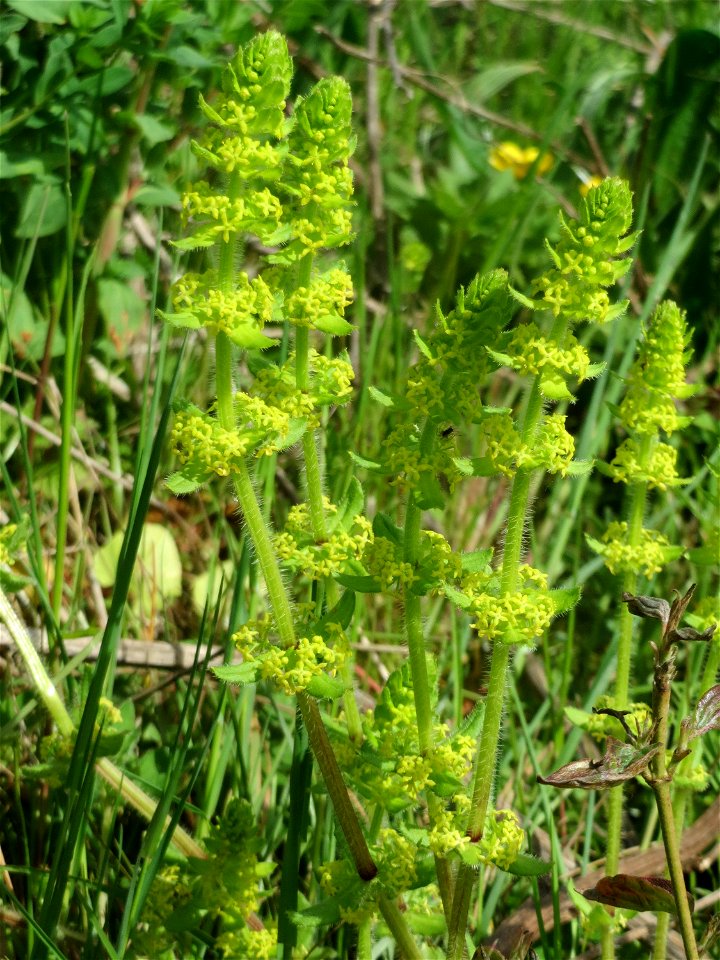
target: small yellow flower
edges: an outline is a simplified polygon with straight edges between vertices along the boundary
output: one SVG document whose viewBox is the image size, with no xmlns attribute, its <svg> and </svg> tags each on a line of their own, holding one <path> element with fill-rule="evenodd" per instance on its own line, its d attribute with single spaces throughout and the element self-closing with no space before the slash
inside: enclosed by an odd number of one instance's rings
<svg viewBox="0 0 720 960">
<path fill-rule="evenodd" d="M 489 159 L 490 165 L 498 171 L 511 170 L 514 177 L 518 180 L 524 179 L 539 156 L 539 150 L 535 147 L 529 147 L 523 148 L 511 141 L 504 141 L 491 149 Z M 536 171 L 540 176 L 546 173 L 553 167 L 554 159 L 550 154 L 546 153 L 539 160 Z"/>
</svg>

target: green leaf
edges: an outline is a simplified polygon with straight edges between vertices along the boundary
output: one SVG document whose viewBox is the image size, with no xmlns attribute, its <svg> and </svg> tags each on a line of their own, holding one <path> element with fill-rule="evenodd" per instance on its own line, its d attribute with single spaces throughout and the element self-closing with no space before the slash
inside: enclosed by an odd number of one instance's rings
<svg viewBox="0 0 720 960">
<path fill-rule="evenodd" d="M 212 475 L 211 473 L 206 473 L 200 474 L 196 472 L 191 472 L 188 468 L 185 468 L 172 474 L 166 479 L 165 484 L 172 493 L 177 496 L 186 495 L 192 493 L 209 480 Z"/>
<path fill-rule="evenodd" d="M 589 364 L 585 376 L 586 379 L 593 379 L 603 373 L 607 366 L 605 361 L 598 362 Z"/>
<path fill-rule="evenodd" d="M 566 475 L 571 477 L 582 476 L 590 473 L 596 464 L 594 459 L 588 460 L 572 460 L 565 470 Z"/>
<path fill-rule="evenodd" d="M 446 501 L 446 497 L 441 485 L 436 475 L 423 471 L 420 475 L 419 489 L 415 491 L 415 501 L 422 510 L 441 509 L 445 506 Z"/>
<path fill-rule="evenodd" d="M 181 198 L 179 193 L 169 186 L 165 185 L 144 184 L 133 196 L 133 204 L 139 206 L 144 206 L 153 208 L 158 207 L 180 207 L 181 202 Z"/>
<path fill-rule="evenodd" d="M 175 126 L 162 121 L 161 119 L 150 114 L 135 114 L 132 119 L 135 125 L 139 130 L 144 140 L 152 147 L 159 143 L 170 140 L 175 134 L 176 130 Z"/>
<path fill-rule="evenodd" d="M 550 590 L 549 594 L 555 606 L 556 615 L 564 613 L 573 608 L 579 601 L 581 594 L 581 588 L 578 586 L 571 588 Z"/>
<path fill-rule="evenodd" d="M 259 664 L 252 662 L 245 662 L 241 664 L 228 665 L 211 668 L 216 677 L 226 683 L 242 685 L 256 682 L 258 671 L 259 673 Z"/>
<path fill-rule="evenodd" d="M 9 179 L 17 177 L 34 176 L 41 178 L 45 172 L 44 164 L 41 158 L 36 156 L 23 156 L 16 159 L 12 158 L 4 151 L 0 151 L 0 179 Z"/>
<path fill-rule="evenodd" d="M 420 351 L 428 360 L 434 360 L 433 354 L 430 348 L 420 335 L 416 329 L 413 329 L 413 335 L 416 343 Z"/>
<path fill-rule="evenodd" d="M 378 593 L 382 592 L 382 584 L 376 579 L 368 575 L 364 576 L 359 575 L 341 574 L 336 574 L 334 578 L 337 582 L 349 590 L 361 593 Z"/>
<path fill-rule="evenodd" d="M 469 609 L 472 602 L 470 598 L 459 590 L 448 584 L 444 584 L 443 591 L 448 600 L 456 606 L 462 609 Z"/>
<path fill-rule="evenodd" d="M 462 569 L 467 572 L 473 573 L 478 572 L 485 572 L 493 557 L 493 548 L 486 548 L 464 553 L 461 556 Z"/>
<path fill-rule="evenodd" d="M 275 345 L 277 341 L 267 336 L 258 329 L 248 323 L 239 325 L 233 329 L 229 335 L 231 340 L 238 346 L 244 349 L 267 349 Z"/>
<path fill-rule="evenodd" d="M 352 451 L 348 451 L 350 458 L 359 466 L 371 471 L 377 471 L 382 470 L 382 465 L 377 462 L 369 460 L 360 456 Z"/>
<path fill-rule="evenodd" d="M 368 389 L 368 391 L 373 398 L 375 400 L 383 406 L 387 408 L 392 408 L 395 404 L 395 400 L 389 395 L 380 390 L 371 384 Z"/>
<path fill-rule="evenodd" d="M 346 532 L 350 529 L 355 519 L 362 512 L 364 505 L 364 493 L 362 487 L 357 478 L 353 476 L 350 482 L 347 493 L 339 507 L 336 514 L 328 517 L 327 524 L 328 532 L 332 533 L 339 530 Z"/>
<path fill-rule="evenodd" d="M 712 730 L 720 730 L 720 683 L 707 691 L 700 699 L 696 708 L 691 731 L 690 739 L 694 739 Z"/>
<path fill-rule="evenodd" d="M 373 532 L 376 537 L 382 537 L 390 540 L 397 546 L 402 547 L 404 539 L 404 534 L 402 529 L 394 523 L 387 514 L 380 512 L 375 515 L 372 524 Z"/>
<path fill-rule="evenodd" d="M 519 291 L 508 285 L 508 290 L 513 299 L 514 299 L 529 310 L 536 310 L 542 308 L 542 300 L 535 301 L 523 294 Z"/>
<path fill-rule="evenodd" d="M 557 402 L 564 400 L 572 400 L 573 396 L 564 379 L 558 375 L 550 375 L 540 378 L 539 387 L 543 396 L 548 399 Z"/>
<path fill-rule="evenodd" d="M 57 181 L 50 179 L 44 182 L 37 182 L 32 185 L 25 196 L 15 234 L 16 238 L 28 238 L 49 236 L 57 232 L 65 226 L 67 218 L 67 203 L 63 189 Z"/>
<path fill-rule="evenodd" d="M 343 682 L 339 679 L 330 677 L 324 674 L 313 677 L 313 678 L 306 688 L 307 693 L 319 699 L 328 699 L 332 700 L 340 698 L 344 693 L 346 688 Z"/>
<path fill-rule="evenodd" d="M 313 629 L 320 633 L 323 633 L 323 628 L 329 623 L 338 624 L 344 631 L 350 625 L 355 610 L 356 602 L 355 593 L 351 590 L 346 590 L 336 605 L 322 617 L 317 621 Z"/>
<path fill-rule="evenodd" d="M 170 601 L 180 596 L 182 587 L 182 566 L 179 552 L 172 534 L 165 525 L 154 523 L 146 523 L 143 528 L 135 565 L 132 575 L 130 590 L 133 605 L 147 617 L 162 608 L 163 601 Z M 102 587 L 114 586 L 124 536 L 122 531 L 117 531 L 95 554 L 92 561 L 94 573 Z"/>
<path fill-rule="evenodd" d="M 36 22 L 61 25 L 66 22 L 72 0 L 6 0 L 7 5 L 18 13 Z"/>
<path fill-rule="evenodd" d="M 452 461 L 459 471 L 466 476 L 473 476 L 473 463 L 472 459 L 465 457 L 453 457 Z"/>
<path fill-rule="evenodd" d="M 544 861 L 534 856 L 527 854 L 519 854 L 510 866 L 506 868 L 501 868 L 508 873 L 517 876 L 528 876 L 532 877 L 544 875 L 552 870 L 552 863 Z"/>
<path fill-rule="evenodd" d="M 512 368 L 514 368 L 517 363 L 516 358 L 511 355 L 494 350 L 486 346 L 486 351 L 496 362 L 500 366 L 506 366 Z"/>
<path fill-rule="evenodd" d="M 146 321 L 147 315 L 147 303 L 127 282 L 111 278 L 105 277 L 99 279 L 97 284 L 98 296 L 98 307 L 104 320 L 107 337 L 106 342 L 117 356 L 125 357 L 130 342 Z"/>
<path fill-rule="evenodd" d="M 322 317 L 313 319 L 313 326 L 318 330 L 332 336 L 345 336 L 352 332 L 354 328 L 350 323 L 338 314 L 328 314 Z"/>
</svg>

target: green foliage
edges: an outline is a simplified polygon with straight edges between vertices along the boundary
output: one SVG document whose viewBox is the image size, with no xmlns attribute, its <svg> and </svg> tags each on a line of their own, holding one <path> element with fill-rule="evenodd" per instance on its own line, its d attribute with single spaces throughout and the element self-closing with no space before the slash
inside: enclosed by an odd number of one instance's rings
<svg viewBox="0 0 720 960">
<path fill-rule="evenodd" d="M 702 4 L 531 4 L 520 12 L 493 5 L 247 2 L 8 0 L 2 23 L 0 334 L 0 588 L 44 647 L 28 678 L 8 670 L 0 682 L 0 844 L 8 869 L 1 938 L 9 958 L 75 952 L 121 957 L 322 957 L 459 956 L 466 945 L 463 906 L 452 909 L 450 876 L 471 906 L 473 947 L 535 897 L 544 956 L 571 957 L 618 928 L 604 907 L 570 891 L 583 922 L 549 929 L 565 908 L 562 852 L 582 868 L 605 853 L 605 816 L 591 791 L 641 775 L 649 783 L 625 809 L 623 836 L 658 841 L 650 810 L 661 761 L 672 777 L 678 819 L 690 823 L 711 805 L 720 785 L 711 762 L 717 731 L 717 436 L 708 384 L 716 374 L 716 153 L 711 148 L 718 35 Z M 633 669 L 613 692 L 622 590 L 647 603 L 657 594 L 696 580 L 705 599 L 675 632 L 689 652 L 674 693 L 667 750 L 652 740 L 646 684 L 651 648 L 632 637 Z M 678 905 L 657 877 L 628 878 L 637 903 Z M 34 703 L 56 688 L 69 707 L 61 734 Z M 552 864 L 526 851 L 543 830 L 551 833 Z M 568 792 L 536 786 L 535 772 L 556 768 Z M 718 884 L 713 868 L 692 878 L 698 899 Z M 580 730 L 607 744 L 577 761 Z M 3 604 L 0 645 L 18 641 Z M 534 879 L 552 870 L 551 893 Z"/>
</svg>

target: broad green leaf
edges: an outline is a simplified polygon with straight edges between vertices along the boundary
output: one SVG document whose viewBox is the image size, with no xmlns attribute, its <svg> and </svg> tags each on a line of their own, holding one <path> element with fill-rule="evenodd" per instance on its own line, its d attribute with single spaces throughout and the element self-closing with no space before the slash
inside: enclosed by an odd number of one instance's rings
<svg viewBox="0 0 720 960">
<path fill-rule="evenodd" d="M 472 603 L 470 598 L 459 590 L 448 584 L 444 584 L 443 591 L 448 600 L 456 606 L 462 609 L 469 609 Z"/>
<path fill-rule="evenodd" d="M 492 561 L 493 553 L 493 548 L 485 548 L 461 554 L 462 569 L 467 572 L 484 572 Z"/>
<path fill-rule="evenodd" d="M 218 604 L 222 590 L 226 590 L 233 577 L 234 565 L 232 559 L 228 559 L 216 565 L 214 570 L 208 568 L 193 578 L 191 592 L 193 608 L 198 616 L 202 616 L 206 606 L 210 611 L 214 611 Z"/>
<path fill-rule="evenodd" d="M 306 688 L 307 693 L 319 699 L 337 699 L 343 695 L 346 689 L 344 684 L 341 680 L 322 674 L 313 678 Z"/>
<path fill-rule="evenodd" d="M 211 668 L 216 677 L 226 683 L 242 685 L 256 682 L 259 666 L 257 663 L 244 662 L 244 663 Z"/>
<path fill-rule="evenodd" d="M 152 147 L 159 143 L 172 139 L 176 131 L 175 126 L 161 120 L 161 119 L 150 114 L 135 114 L 132 119 L 134 123 L 140 131 L 143 139 Z"/>
<path fill-rule="evenodd" d="M 336 574 L 334 578 L 337 582 L 349 590 L 361 593 L 378 593 L 382 592 L 382 584 L 375 578 L 368 575 L 364 576 L 359 575 L 341 574 Z"/>
<path fill-rule="evenodd" d="M 202 475 L 189 471 L 185 468 L 172 474 L 166 479 L 165 484 L 172 493 L 177 496 L 186 495 L 192 493 L 199 488 L 210 479 L 211 474 L 207 473 Z"/>
<path fill-rule="evenodd" d="M 550 596 L 555 606 L 555 611 L 558 615 L 566 612 L 574 607 L 579 601 L 581 594 L 581 588 L 577 587 L 565 589 L 555 589 L 550 591 Z"/>
<path fill-rule="evenodd" d="M 566 475 L 571 477 L 582 476 L 590 473 L 596 464 L 596 460 L 572 460 L 565 470 Z"/>
<path fill-rule="evenodd" d="M 519 854 L 513 863 L 508 868 L 503 868 L 505 872 L 509 873 L 516 876 L 527 876 L 534 877 L 543 875 L 549 872 L 552 868 L 552 863 L 544 861 L 534 856 L 527 854 Z"/>
<path fill-rule="evenodd" d="M 6 0 L 7 5 L 18 13 L 36 22 L 61 25 L 65 23 L 67 19 L 72 0 Z"/>
<path fill-rule="evenodd" d="M 393 522 L 387 514 L 380 512 L 375 515 L 372 523 L 373 531 L 376 537 L 382 537 L 390 540 L 398 546 L 402 546 L 404 538 L 403 530 Z"/>
<path fill-rule="evenodd" d="M 98 306 L 104 320 L 108 343 L 118 356 L 124 357 L 130 342 L 146 321 L 147 313 L 147 303 L 127 282 L 112 278 L 105 277 L 98 280 Z"/>
<path fill-rule="evenodd" d="M 433 355 L 431 350 L 427 343 L 425 342 L 416 329 L 413 329 L 413 335 L 416 343 L 421 353 L 429 360 L 433 360 Z"/>
<path fill-rule="evenodd" d="M 332 336 L 345 336 L 351 333 L 354 328 L 350 323 L 338 314 L 327 314 L 327 315 L 313 319 L 313 326 L 320 331 Z"/>
<path fill-rule="evenodd" d="M 30 186 L 23 203 L 15 236 L 21 238 L 42 237 L 52 235 L 65 226 L 67 218 L 67 204 L 64 192 L 60 184 L 56 180 L 49 179 L 44 182 L 37 182 Z"/>
</svg>

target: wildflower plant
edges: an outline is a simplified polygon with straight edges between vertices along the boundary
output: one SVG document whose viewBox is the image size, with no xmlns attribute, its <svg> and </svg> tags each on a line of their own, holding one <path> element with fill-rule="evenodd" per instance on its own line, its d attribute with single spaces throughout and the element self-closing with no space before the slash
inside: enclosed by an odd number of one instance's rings
<svg viewBox="0 0 720 960">
<path fill-rule="evenodd" d="M 431 331 L 414 335 L 419 356 L 398 393 L 373 392 L 393 422 L 375 460 L 355 458 L 358 465 L 388 479 L 405 501 L 399 524 L 384 512 L 367 519 L 361 485 L 353 478 L 339 504 L 327 497 L 319 448 L 327 414 L 352 399 L 353 370 L 345 355 L 320 348 L 319 338 L 344 336 L 352 329 L 345 315 L 354 295 L 348 271 L 325 253 L 352 240 L 351 101 L 347 83 L 325 77 L 284 116 L 293 67 L 281 36 L 268 32 L 241 49 L 226 68 L 221 98 L 211 105 L 201 101 L 209 131 L 193 148 L 209 169 L 208 178 L 190 187 L 183 200 L 187 232 L 179 248 L 211 247 L 217 267 L 178 280 L 166 320 L 175 326 L 205 330 L 215 349 L 217 396 L 209 411 L 180 402 L 172 437 L 180 469 L 167 480 L 172 491 L 184 494 L 219 476 L 232 484 L 266 584 L 268 607 L 233 636 L 244 662 L 216 669 L 217 676 L 230 683 L 270 682 L 281 693 L 294 697 L 344 838 L 338 861 L 316 866 L 326 902 L 303 911 L 281 894 L 280 939 L 291 950 L 295 941 L 287 926 L 344 922 L 358 926 L 358 942 L 367 945 L 373 919 L 379 910 L 405 956 L 421 956 L 396 898 L 437 889 L 451 960 L 462 958 L 470 898 L 479 865 L 530 875 L 547 868 L 524 853 L 524 832 L 514 811 L 495 809 L 491 801 L 508 665 L 514 648 L 534 645 L 555 617 L 569 610 L 580 597 L 577 588 L 552 589 L 544 573 L 524 561 L 523 549 L 532 476 L 539 471 L 570 479 L 591 469 L 592 463 L 577 460 L 566 416 L 553 406 L 572 402 L 577 385 L 601 372 L 575 333 L 581 323 L 609 324 L 624 313 L 628 303 L 613 303 L 607 291 L 630 266 L 632 198 L 625 182 L 610 178 L 588 192 L 574 220 L 561 219 L 558 243 L 548 245 L 548 269 L 533 282 L 529 297 L 511 288 L 504 270 L 492 270 L 461 289 L 448 313 L 437 307 Z M 493 648 L 487 698 L 455 732 L 437 716 L 437 665 L 427 650 L 421 607 L 427 596 L 441 597 L 458 607 Z M 373 710 L 361 717 L 352 690 L 351 635 L 356 608 L 368 593 L 401 603 L 409 662 L 391 674 Z M 495 476 L 512 484 L 503 548 L 462 554 L 438 531 L 422 529 L 423 513 L 444 506 L 449 493 L 470 476 Z M 283 529 L 271 532 L 258 504 L 251 473 L 253 463 L 297 444 L 301 449 L 306 500 L 290 509 Z M 526 385 L 516 408 L 497 408 L 484 403 L 485 380 L 504 366 Z M 247 237 L 257 238 L 264 251 L 252 278 L 237 267 Z M 262 357 L 278 324 L 284 324 L 292 340 L 286 359 Z M 253 376 L 239 389 L 236 350 L 251 351 Z M 323 718 L 317 699 L 339 700 L 344 712 Z M 512 314 L 520 307 L 533 318 L 511 327 Z M 368 809 L 362 824 L 347 787 Z M 474 456 L 462 455 L 468 442 L 475 444 Z"/>
</svg>

